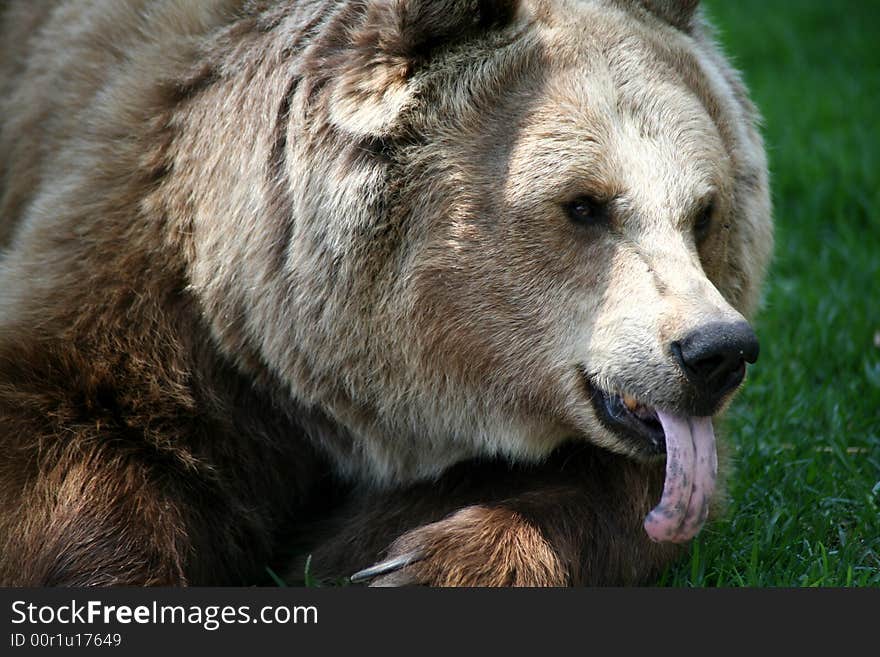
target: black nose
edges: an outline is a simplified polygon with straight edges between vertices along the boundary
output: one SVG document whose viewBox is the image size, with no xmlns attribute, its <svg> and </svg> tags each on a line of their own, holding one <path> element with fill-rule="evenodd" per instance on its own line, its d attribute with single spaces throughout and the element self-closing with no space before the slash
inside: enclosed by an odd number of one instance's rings
<svg viewBox="0 0 880 657">
<path fill-rule="evenodd" d="M 681 340 L 671 343 L 671 350 L 681 368 L 690 382 L 699 390 L 698 395 L 703 398 L 708 406 L 715 407 L 725 394 L 739 386 L 745 374 L 746 364 L 756 362 L 759 352 L 759 341 L 748 323 L 741 321 L 730 323 L 713 323 L 705 325 L 694 331 Z"/>
</svg>

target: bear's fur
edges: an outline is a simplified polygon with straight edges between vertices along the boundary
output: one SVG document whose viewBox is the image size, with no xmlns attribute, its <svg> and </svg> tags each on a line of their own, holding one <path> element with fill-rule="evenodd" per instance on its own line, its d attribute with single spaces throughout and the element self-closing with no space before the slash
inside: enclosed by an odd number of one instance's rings
<svg viewBox="0 0 880 657">
<path fill-rule="evenodd" d="M 729 399 L 708 403 L 677 367 L 668 344 L 705 323 L 740 320 L 753 312 L 772 243 L 766 162 L 753 108 L 737 75 L 717 49 L 695 0 L 10 0 L 0 10 L 0 528 L 0 582 L 7 585 L 252 584 L 293 545 L 312 556 L 312 573 L 336 579 L 382 562 L 356 579 L 384 584 L 501 585 L 629 584 L 647 581 L 681 551 L 675 543 L 652 543 L 641 525 L 664 488 L 663 450 L 627 438 L 603 422 L 590 398 L 596 389 L 631 395 L 641 403 L 688 415 L 715 415 Z M 589 198 L 586 226 L 575 223 L 565 211 L 576 198 Z"/>
</svg>

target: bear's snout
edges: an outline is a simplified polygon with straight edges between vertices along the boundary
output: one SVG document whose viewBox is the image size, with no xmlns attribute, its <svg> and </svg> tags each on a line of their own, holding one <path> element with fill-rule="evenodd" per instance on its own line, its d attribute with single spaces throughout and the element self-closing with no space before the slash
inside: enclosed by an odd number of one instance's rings
<svg viewBox="0 0 880 657">
<path fill-rule="evenodd" d="M 746 365 L 757 362 L 759 351 L 758 339 L 748 322 L 740 320 L 732 322 L 716 322 L 705 324 L 686 335 L 683 339 L 671 342 L 670 349 L 676 362 L 689 382 L 695 387 L 695 405 L 708 409 L 716 409 L 723 398 L 741 384 L 745 375 Z"/>
</svg>

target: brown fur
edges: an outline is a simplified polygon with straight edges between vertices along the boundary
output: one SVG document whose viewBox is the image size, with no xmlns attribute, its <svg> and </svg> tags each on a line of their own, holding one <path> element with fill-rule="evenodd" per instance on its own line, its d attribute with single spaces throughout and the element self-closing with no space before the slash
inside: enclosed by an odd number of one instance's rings
<svg viewBox="0 0 880 657">
<path fill-rule="evenodd" d="M 379 584 L 426 583 L 465 586 L 538 586 L 629 585 L 643 583 L 683 551 L 679 546 L 658 544 L 645 540 L 642 524 L 646 510 L 657 501 L 662 483 L 661 471 L 589 446 L 578 445 L 561 449 L 540 467 L 512 467 L 499 463 L 465 463 L 452 468 L 440 480 L 393 493 L 375 494 L 352 500 L 334 520 L 322 522 L 313 529 L 315 535 L 331 537 L 312 554 L 311 575 L 329 581 L 351 570 L 352 566 L 413 553 L 421 557 L 410 568 L 375 580 Z M 305 566 L 300 562 L 290 577 L 301 578 Z M 390 548 L 386 546 L 388 534 L 401 536 Z"/>
<path fill-rule="evenodd" d="M 649 543 L 640 521 L 658 497 L 663 465 L 601 427 L 584 399 L 583 367 L 609 390 L 628 390 L 652 403 L 687 409 L 697 402 L 662 346 L 702 321 L 752 314 L 771 245 L 766 167 L 753 109 L 737 76 L 715 49 L 693 2 L 421 1 L 112 0 L 19 2 L 0 9 L 0 348 L 0 578 L 7 585 L 211 584 L 253 582 L 288 539 L 313 540 L 314 566 L 322 576 L 346 576 L 380 559 L 416 550 L 422 558 L 385 581 L 439 584 L 574 584 L 642 582 L 651 577 L 679 551 Z M 587 237 L 564 219 L 558 204 L 584 189 L 621 200 L 610 231 Z M 688 237 L 695 212 L 710 193 L 717 204 L 716 228 L 700 245 Z"/>
</svg>

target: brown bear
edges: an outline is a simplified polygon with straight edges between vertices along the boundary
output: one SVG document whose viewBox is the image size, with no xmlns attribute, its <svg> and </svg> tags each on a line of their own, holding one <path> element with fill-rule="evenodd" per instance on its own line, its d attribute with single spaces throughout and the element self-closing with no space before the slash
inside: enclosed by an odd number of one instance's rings
<svg viewBox="0 0 880 657">
<path fill-rule="evenodd" d="M 0 582 L 6 585 L 190 585 L 255 583 L 295 545 L 311 558 L 312 575 L 380 584 L 483 585 L 629 584 L 650 581 L 700 529 L 721 493 L 713 424 L 757 357 L 758 341 L 749 326 L 772 245 L 767 168 L 755 110 L 738 75 L 722 56 L 696 0 L 9 0 L 0 11 Z"/>
</svg>

